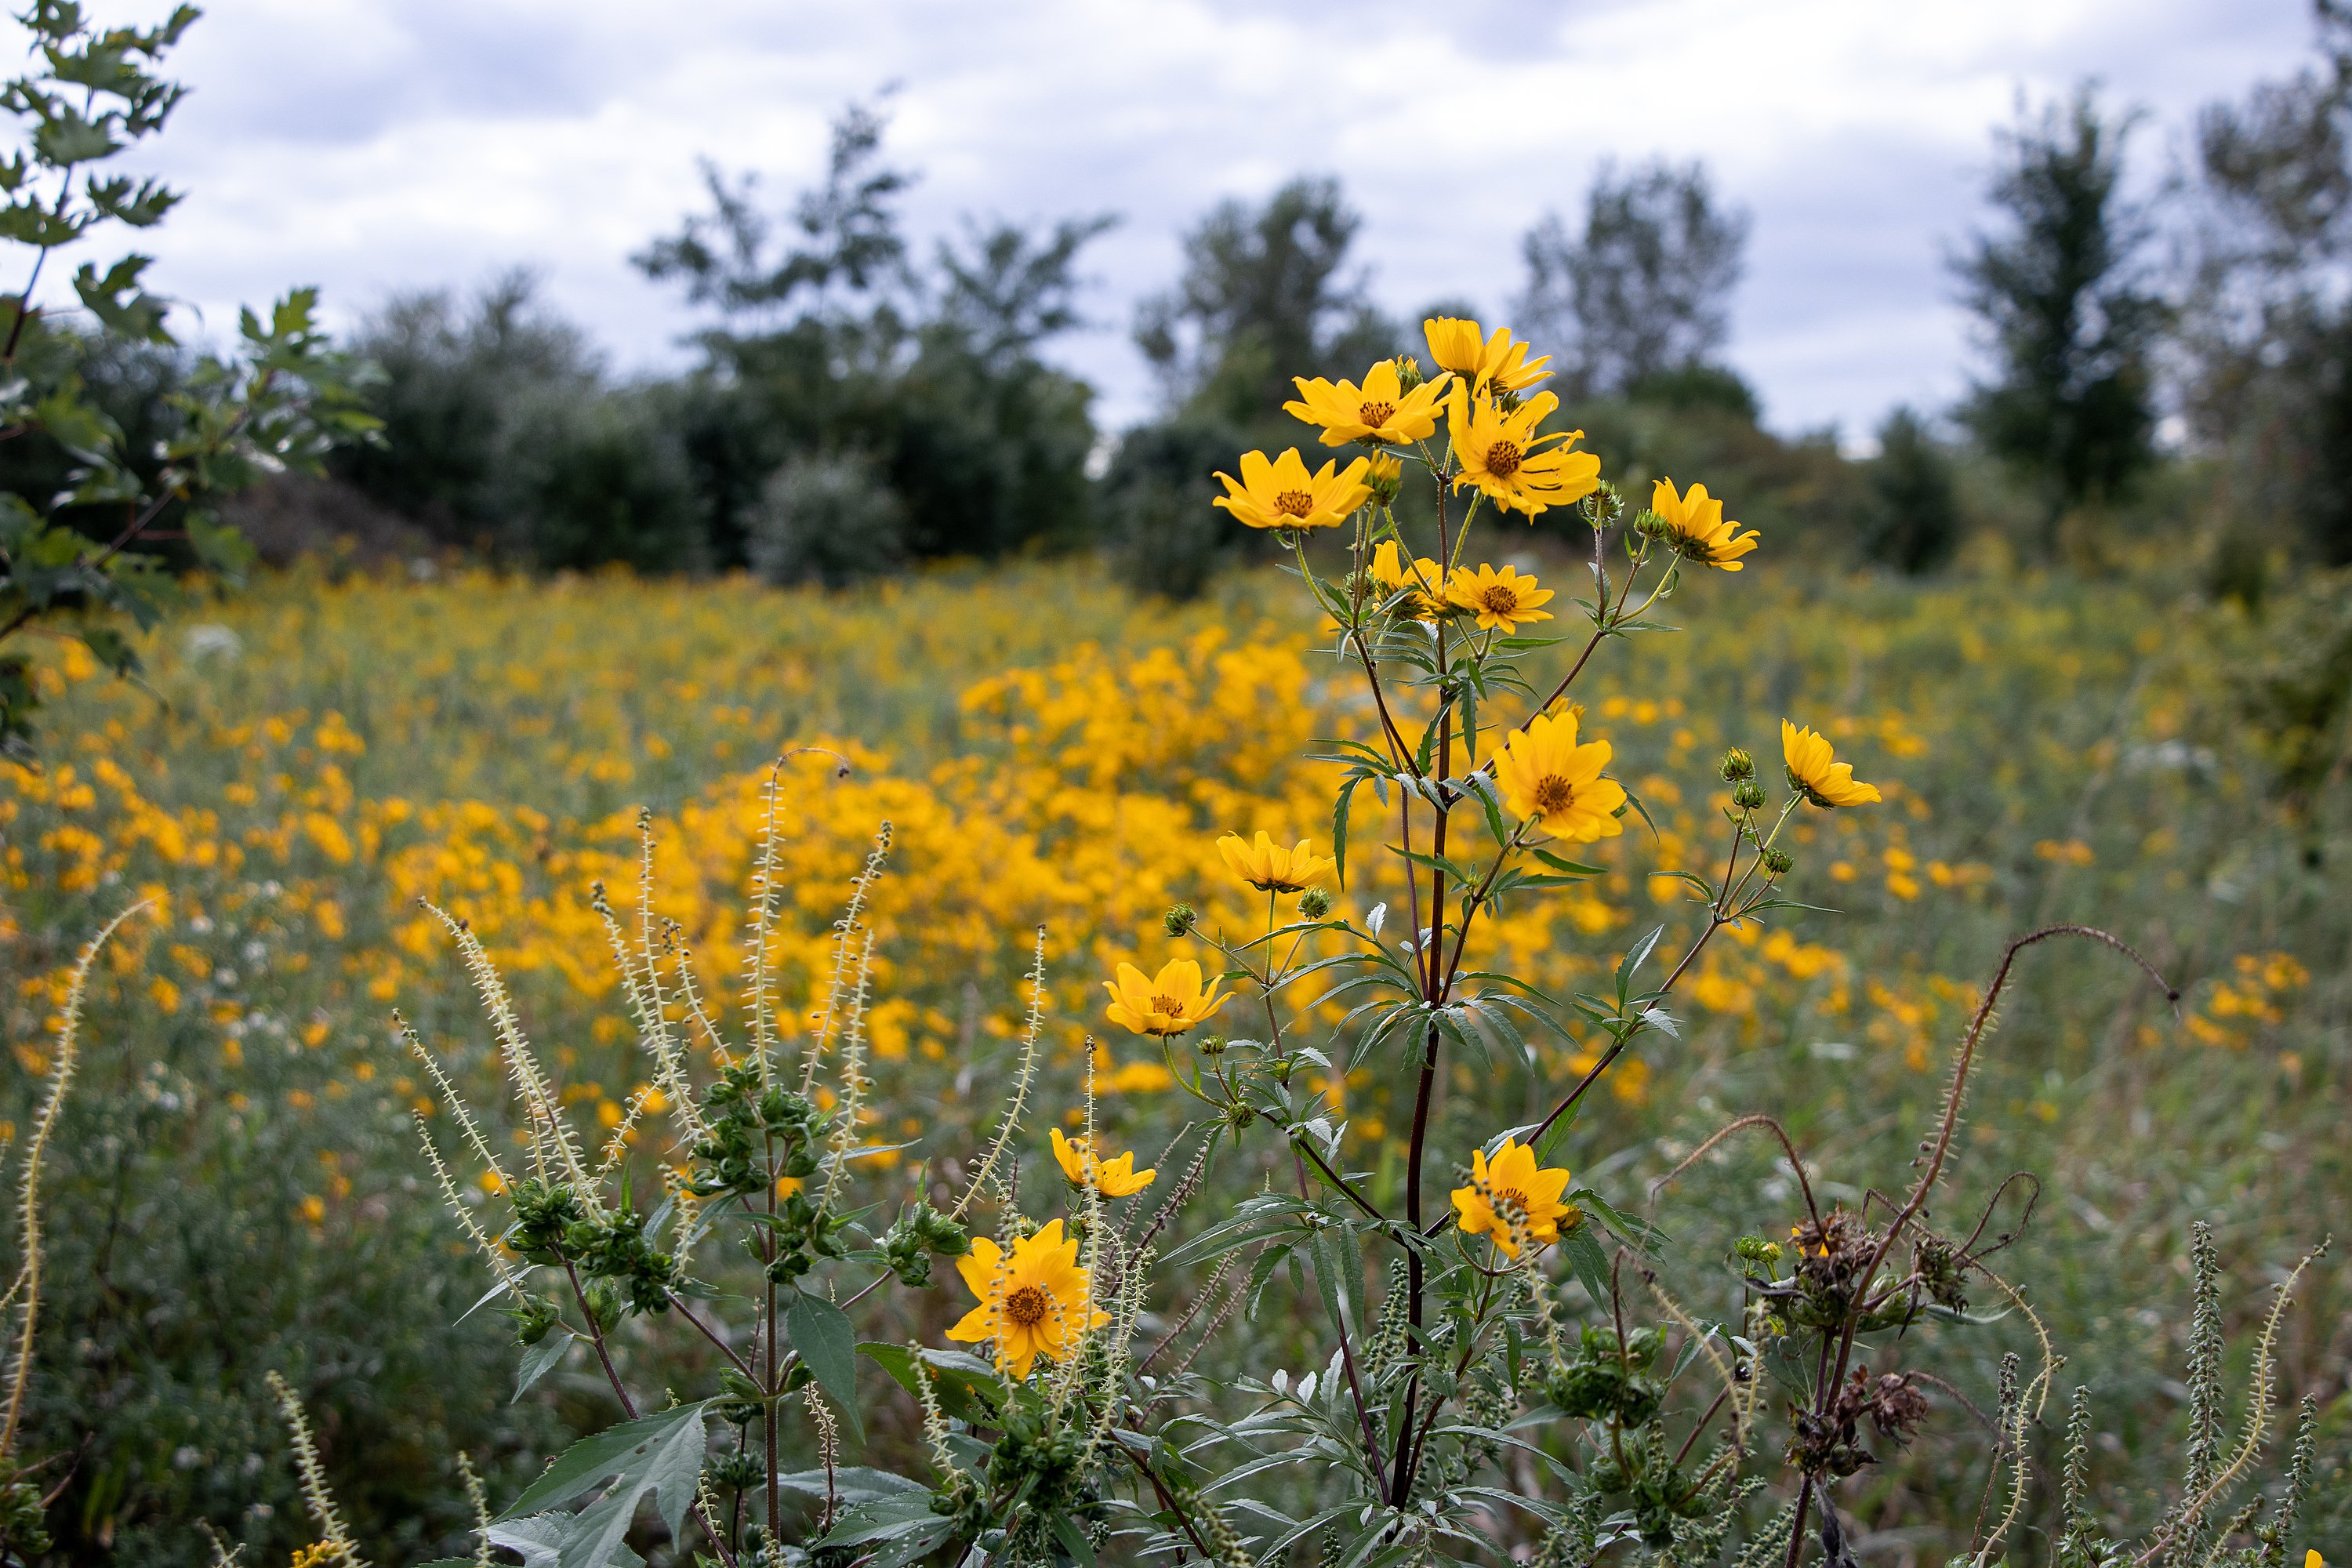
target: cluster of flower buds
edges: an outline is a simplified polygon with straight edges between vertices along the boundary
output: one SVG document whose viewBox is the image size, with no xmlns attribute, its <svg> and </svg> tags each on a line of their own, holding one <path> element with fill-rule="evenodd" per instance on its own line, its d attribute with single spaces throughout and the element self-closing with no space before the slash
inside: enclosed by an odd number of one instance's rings
<svg viewBox="0 0 2352 1568">
<path fill-rule="evenodd" d="M 698 1197 L 761 1192 L 782 1177 L 803 1181 L 818 1170 L 817 1151 L 832 1122 L 803 1097 L 775 1085 L 761 1086 L 756 1066 L 746 1061 L 730 1067 L 705 1090 L 703 1109 L 709 1132 L 688 1152 L 696 1170 L 686 1189 Z"/>
<path fill-rule="evenodd" d="M 966 1227 L 919 1199 L 901 1214 L 881 1238 L 884 1259 L 903 1284 L 919 1289 L 930 1284 L 930 1259 L 932 1256 L 961 1257 L 971 1251 L 970 1237 Z"/>
</svg>

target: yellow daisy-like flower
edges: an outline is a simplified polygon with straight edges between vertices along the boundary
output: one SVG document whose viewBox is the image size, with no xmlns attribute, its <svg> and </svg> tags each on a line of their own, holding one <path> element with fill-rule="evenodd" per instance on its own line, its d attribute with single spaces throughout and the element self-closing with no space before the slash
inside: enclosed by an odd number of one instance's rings
<svg viewBox="0 0 2352 1568">
<path fill-rule="evenodd" d="M 1071 1184 L 1079 1188 L 1097 1187 L 1105 1199 L 1123 1199 L 1150 1186 L 1156 1178 L 1156 1167 L 1138 1172 L 1133 1169 L 1135 1154 L 1129 1151 L 1108 1162 L 1099 1160 L 1090 1148 L 1072 1143 L 1057 1127 L 1050 1131 L 1055 1158 Z"/>
<path fill-rule="evenodd" d="M 1459 1230 L 1471 1235 L 1488 1234 L 1507 1256 L 1517 1258 L 1519 1249 L 1505 1211 L 1517 1215 L 1528 1239 L 1540 1245 L 1558 1241 L 1562 1222 L 1575 1224 L 1580 1211 L 1561 1200 L 1571 1176 L 1567 1168 L 1538 1168 L 1532 1149 L 1507 1138 L 1490 1163 L 1482 1151 L 1473 1151 L 1474 1184 L 1452 1191 Z"/>
<path fill-rule="evenodd" d="M 1294 848 L 1284 848 L 1261 829 L 1253 844 L 1230 832 L 1220 837 L 1216 846 L 1228 867 L 1240 878 L 1261 891 L 1276 893 L 1301 892 L 1335 864 L 1332 858 L 1313 857 L 1310 838 L 1301 838 Z"/>
<path fill-rule="evenodd" d="M 1537 427 L 1559 405 L 1551 393 L 1538 393 L 1507 415 L 1484 397 L 1473 398 L 1465 385 L 1457 383 L 1448 399 L 1449 432 L 1457 469 L 1454 489 L 1474 486 L 1502 508 L 1521 510 L 1530 520 L 1551 506 L 1573 504 L 1599 488 L 1600 459 L 1593 454 L 1568 449 L 1582 431 L 1537 435 Z"/>
<path fill-rule="evenodd" d="M 1704 483 L 1694 483 L 1686 493 L 1678 495 L 1671 479 L 1662 479 L 1654 482 L 1652 510 L 1665 522 L 1673 547 L 1687 559 L 1730 573 L 1743 570 L 1741 557 L 1756 549 L 1759 537 L 1753 529 L 1741 534 L 1738 522 L 1724 521 L 1722 500 L 1709 496 Z"/>
<path fill-rule="evenodd" d="M 1830 741 L 1808 728 L 1800 728 L 1784 719 L 1782 725 L 1783 750 L 1789 782 L 1813 805 L 1827 808 L 1878 803 L 1884 798 L 1876 786 L 1853 779 L 1852 764 L 1835 762 Z"/>
<path fill-rule="evenodd" d="M 1391 595 L 1411 587 L 1413 595 L 1407 603 L 1408 613 L 1417 619 L 1433 621 L 1444 613 L 1444 590 L 1445 572 L 1433 558 L 1417 558 L 1408 566 L 1395 540 L 1382 542 L 1376 549 L 1369 569 L 1372 581 Z"/>
<path fill-rule="evenodd" d="M 1382 360 L 1367 371 L 1360 387 L 1353 383 L 1293 377 L 1300 400 L 1285 403 L 1285 410 L 1307 423 L 1322 426 L 1321 444 L 1337 447 L 1355 442 L 1392 445 L 1423 440 L 1433 434 L 1442 412 L 1444 395 L 1451 378 L 1443 374 L 1404 392 L 1395 360 Z"/>
<path fill-rule="evenodd" d="M 1172 959 L 1154 977 L 1147 977 L 1134 965 L 1123 963 L 1118 966 L 1116 981 L 1104 983 L 1113 1000 L 1107 1013 L 1110 1020 L 1138 1034 L 1162 1037 L 1181 1035 L 1214 1014 L 1229 997 L 1212 984 L 1203 992 L 1200 965 L 1191 959 Z"/>
<path fill-rule="evenodd" d="M 1252 528 L 1307 530 L 1338 525 L 1367 501 L 1371 489 L 1364 480 L 1370 459 L 1359 457 L 1344 471 L 1338 468 L 1337 459 L 1327 461 L 1319 471 L 1310 475 L 1297 450 L 1292 447 L 1272 461 L 1261 451 L 1247 452 L 1240 458 L 1241 480 L 1218 471 L 1228 493 L 1212 501 Z"/>
<path fill-rule="evenodd" d="M 1088 1330 L 1109 1322 L 1108 1312 L 1088 1311 L 1089 1271 L 1076 1263 L 1078 1241 L 1064 1237 L 1062 1222 L 1057 1218 L 1032 1236 L 1016 1241 L 1009 1258 L 993 1240 L 974 1238 L 970 1254 L 958 1260 L 959 1272 L 981 1303 L 946 1332 L 949 1339 L 964 1342 L 995 1342 L 997 1364 L 1017 1379 L 1026 1379 L 1037 1356 L 1064 1360 Z"/>
<path fill-rule="evenodd" d="M 1627 802 L 1622 786 L 1600 775 L 1613 753 L 1607 741 L 1578 744 L 1579 717 L 1572 711 L 1557 716 L 1538 714 L 1524 730 L 1511 733 L 1495 762 L 1495 777 L 1508 809 L 1519 819 L 1538 818 L 1545 832 L 1579 844 L 1621 834 L 1622 829 L 1616 814 Z"/>
<path fill-rule="evenodd" d="M 1498 328 L 1489 336 L 1482 334 L 1480 323 L 1471 319 L 1436 318 L 1424 321 L 1424 335 L 1433 363 L 1460 375 L 1482 396 L 1497 387 L 1516 395 L 1551 376 L 1549 356 L 1527 363 L 1528 342 L 1513 341 L 1509 329 Z"/>
<path fill-rule="evenodd" d="M 1541 588 L 1533 575 L 1520 575 L 1512 565 L 1497 569 L 1483 563 L 1475 569 L 1464 568 L 1454 573 L 1445 586 L 1448 602 L 1475 615 L 1478 627 L 1510 631 L 1522 624 L 1552 619 L 1552 614 L 1539 607 L 1555 596 L 1554 591 Z"/>
</svg>

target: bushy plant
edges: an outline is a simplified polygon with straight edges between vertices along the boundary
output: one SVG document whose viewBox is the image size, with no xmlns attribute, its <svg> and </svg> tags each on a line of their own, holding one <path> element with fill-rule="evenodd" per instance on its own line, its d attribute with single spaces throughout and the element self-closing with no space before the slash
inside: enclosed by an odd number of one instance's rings
<svg viewBox="0 0 2352 1568">
<path fill-rule="evenodd" d="M 2067 937 L 2139 956 L 2098 929 L 2047 924 L 2014 941 L 1968 1015 L 1943 1095 L 1906 1176 L 1832 1188 L 1773 1117 L 1734 1118 L 1659 1184 L 1666 1191 L 1738 1134 L 1769 1137 L 1787 1163 L 1771 1224 L 1729 1248 L 1730 1311 L 1706 1312 L 1672 1287 L 1674 1217 L 1638 1218 L 1551 1160 L 1567 1133 L 1609 1138 L 1594 1089 L 1684 1027 L 1674 1010 L 1708 948 L 1791 910 L 1800 821 L 1882 804 L 1822 733 L 1782 721 L 1777 768 L 1735 746 L 1717 764 L 1722 858 L 1654 874 L 1688 889 L 1694 917 L 1674 946 L 1660 923 L 1572 995 L 1549 996 L 1494 963 L 1507 920 L 1605 875 L 1578 857 L 1649 816 L 1569 697 L 1603 646 L 1656 629 L 1648 617 L 1696 573 L 1739 574 L 1759 545 L 1701 485 L 1658 484 L 1636 510 L 1547 419 L 1556 406 L 1524 344 L 1452 319 L 1427 324 L 1434 379 L 1391 364 L 1402 400 L 1367 399 L 1354 382 L 1304 388 L 1303 417 L 1375 453 L 1311 468 L 1297 452 L 1243 454 L 1217 504 L 1288 547 L 1339 666 L 1361 680 L 1354 729 L 1319 748 L 1338 772 L 1328 848 L 1228 833 L 1215 849 L 1264 912 L 1231 925 L 1180 902 L 1161 920 L 1165 963 L 1116 965 L 1104 1022 L 1152 1047 L 1193 1115 L 1150 1167 L 1099 1142 L 1094 1042 L 1076 1113 L 1036 1140 L 1048 1005 L 1043 931 L 993 1136 L 950 1152 L 871 1126 L 877 892 L 895 836 L 886 822 L 856 879 L 806 1031 L 781 1027 L 784 839 L 809 770 L 787 757 L 768 775 L 732 1022 L 664 906 L 646 830 L 633 909 L 592 898 L 645 1057 L 646 1081 L 586 1130 L 530 1040 L 496 963 L 467 921 L 436 910 L 483 1001 L 512 1100 L 512 1142 L 412 1035 L 447 1123 L 420 1122 L 428 1162 L 520 1342 L 523 1386 L 569 1362 L 602 1377 L 625 1421 L 576 1445 L 478 1529 L 481 1541 L 562 1568 L 608 1568 L 629 1542 L 736 1564 L 841 1562 L 895 1568 L 932 1555 L 1090 1564 L 1106 1550 L 1247 1564 L 1308 1549 L 1338 1565 L 1399 1562 L 1800 1561 L 1815 1535 L 1832 1565 L 1852 1560 L 1840 1489 L 1911 1439 L 1950 1384 L 1932 1371 L 1998 1300 L 2028 1329 L 2035 1360 L 2006 1359 L 1994 1406 L 1994 1472 L 1962 1561 L 1993 1562 L 2023 1507 L 2028 1448 L 2060 1363 L 2021 1290 L 1991 1262 L 2016 1237 L 2031 1184 L 2011 1180 L 1957 1223 L 1936 1209 L 1995 1012 L 2021 952 Z M 2242 1494 L 2270 1433 L 2271 1343 L 2284 1292 L 2257 1348 L 2243 1440 L 2218 1459 L 2219 1346 L 2209 1326 L 2193 1342 L 2200 1410 L 2186 1486 L 2134 1559 L 2201 1561 L 2262 1523 L 2251 1564 L 2284 1539 L 2311 1465 L 2301 1448 L 2273 1514 Z M 1591 535 L 1592 591 L 1558 682 L 1530 680 L 1557 593 L 1472 551 L 1481 520 L 1573 508 Z M 1545 1035 L 1579 1051 L 1579 1067 L 1525 1122 L 1501 1127 L 1475 1094 L 1447 1110 L 1444 1085 L 1535 1056 Z M 1410 1126 L 1402 1170 L 1349 1170 L 1348 1086 L 1358 1073 L 1395 1080 Z M 1301 1376 L 1253 1361 L 1244 1325 L 1271 1304 L 1314 1350 Z M 324 1557 L 357 1559 L 299 1414 L 298 1444 Z M 1407 462 L 1439 486 L 1433 538 L 1401 530 L 1391 504 Z M 2070 1501 L 2070 1549 L 2085 1563 L 2116 1558 L 2115 1535 Z M 1344 574 L 1318 573 L 1306 537 L 1327 529 L 1346 547 Z M 1395 891 L 1360 913 L 1334 899 L 1350 878 Z M 943 1315 L 929 1294 L 951 1265 L 965 1294 Z M 921 1163 L 911 1184 L 877 1179 L 913 1148 Z M 860 1438 L 896 1468 L 845 1463 Z M 1369 865 L 1355 825 L 1382 821 Z M 667 1536 L 633 1533 L 648 1502 Z"/>
</svg>

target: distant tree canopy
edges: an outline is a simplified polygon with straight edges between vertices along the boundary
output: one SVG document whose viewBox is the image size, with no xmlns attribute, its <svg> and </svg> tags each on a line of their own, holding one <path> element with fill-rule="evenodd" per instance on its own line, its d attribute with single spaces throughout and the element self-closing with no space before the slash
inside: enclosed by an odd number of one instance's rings
<svg viewBox="0 0 2352 1568">
<path fill-rule="evenodd" d="M 1679 382 L 1686 392 L 1700 382 L 1691 372 L 1713 367 L 1728 334 L 1728 303 L 1740 274 L 1750 220 L 1745 213 L 1720 205 L 1703 165 L 1650 162 L 1622 172 L 1604 160 L 1588 191 L 1581 230 L 1573 234 L 1557 214 L 1548 216 L 1522 240 L 1528 281 L 1517 310 L 1521 331 L 1559 355 L 1561 395 L 1570 399 L 1634 395 L 1650 381 Z"/>
<path fill-rule="evenodd" d="M 2042 549 L 2055 552 L 2060 521 L 2073 508 L 2120 500 L 2155 459 L 2155 354 L 2168 315 L 2147 263 L 2154 229 L 2147 213 L 2122 186 L 2132 117 L 2107 118 L 2087 84 L 2066 104 L 2051 104 L 1998 135 L 1998 164 L 1988 195 L 2007 222 L 2003 233 L 1978 234 L 1953 263 L 1966 303 L 1979 320 L 1993 374 L 1979 383 L 1961 411 L 1962 420 L 1986 449 L 2025 479 L 2042 500 Z"/>
<path fill-rule="evenodd" d="M 2258 84 L 2242 102 L 2209 105 L 2198 121 L 2192 273 L 2184 323 L 2183 405 L 2194 437 L 2223 459 L 2225 553 L 2258 555 L 2287 539 L 2330 565 L 2352 564 L 2352 10 L 2325 0 L 2317 8 L 2319 60 L 2287 79 Z"/>
<path fill-rule="evenodd" d="M 758 208 L 756 181 L 705 169 L 710 208 L 635 258 L 649 277 L 683 282 L 689 301 L 711 308 L 716 320 L 697 335 L 705 363 L 680 391 L 684 447 L 709 510 L 712 548 L 722 565 L 750 561 L 760 518 L 774 514 L 770 481 L 793 458 L 841 458 L 887 489 L 899 505 L 862 515 L 898 517 L 891 542 L 875 541 L 876 569 L 899 556 L 992 555 L 1034 542 L 1075 542 L 1085 536 L 1087 497 L 1084 466 L 1095 442 L 1088 387 L 1038 358 L 1038 345 L 1076 324 L 1076 261 L 1085 245 L 1111 224 L 1108 217 L 1066 219 L 1040 236 L 1006 224 L 970 225 L 958 241 L 940 243 L 928 269 L 915 265 L 899 226 L 897 203 L 914 177 L 882 163 L 883 121 L 871 109 L 853 105 L 835 124 L 824 183 L 798 198 L 782 229 Z M 765 562 L 800 558 L 760 545 Z M 850 571 L 844 554 L 827 574 Z"/>
</svg>

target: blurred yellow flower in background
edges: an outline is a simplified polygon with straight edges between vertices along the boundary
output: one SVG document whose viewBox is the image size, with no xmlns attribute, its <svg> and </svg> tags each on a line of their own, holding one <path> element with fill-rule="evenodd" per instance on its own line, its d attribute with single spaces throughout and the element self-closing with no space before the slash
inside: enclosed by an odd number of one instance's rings
<svg viewBox="0 0 2352 1568">
<path fill-rule="evenodd" d="M 1294 893 L 1303 890 L 1335 864 L 1331 857 L 1314 857 L 1311 838 L 1301 838 L 1293 849 L 1275 843 L 1264 830 L 1258 831 L 1254 844 L 1229 831 L 1216 844 L 1224 862 L 1237 876 L 1262 892 Z"/>
</svg>

